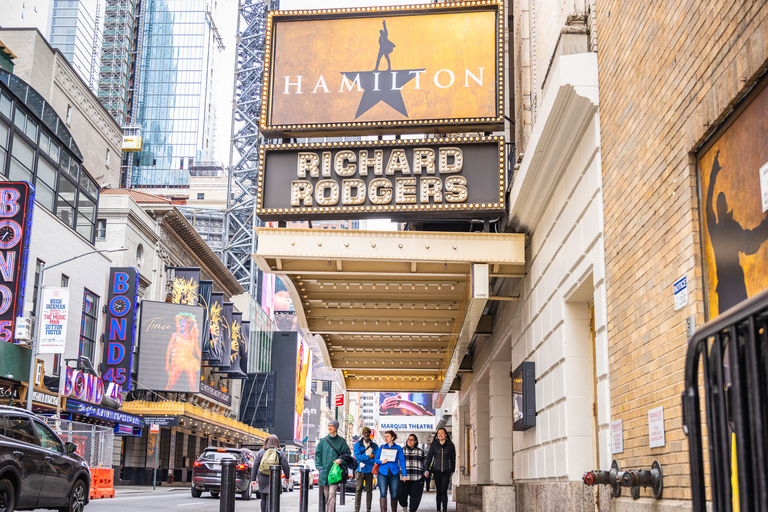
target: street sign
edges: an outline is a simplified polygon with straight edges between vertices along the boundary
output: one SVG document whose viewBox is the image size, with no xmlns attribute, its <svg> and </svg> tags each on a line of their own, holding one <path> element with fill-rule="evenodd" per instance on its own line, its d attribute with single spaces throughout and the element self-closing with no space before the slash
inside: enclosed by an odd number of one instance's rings
<svg viewBox="0 0 768 512">
<path fill-rule="evenodd" d="M 344 395 L 342 394 L 339 394 L 335 395 L 335 405 L 336 407 L 340 407 L 344 405 Z"/>
<path fill-rule="evenodd" d="M 158 434 L 160 429 L 160 426 L 157 424 L 151 424 L 150 427 L 150 434 Z"/>
</svg>

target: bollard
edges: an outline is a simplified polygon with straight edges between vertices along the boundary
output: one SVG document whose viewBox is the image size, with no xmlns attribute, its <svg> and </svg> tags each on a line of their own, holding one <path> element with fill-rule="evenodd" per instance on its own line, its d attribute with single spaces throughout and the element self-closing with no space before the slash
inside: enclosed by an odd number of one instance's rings
<svg viewBox="0 0 768 512">
<path fill-rule="evenodd" d="M 309 489 L 310 469 L 305 467 L 305 468 L 300 469 L 300 485 L 299 508 L 299 512 L 309 512 L 308 506 L 309 496 Z"/>
<path fill-rule="evenodd" d="M 326 504 L 324 490 L 324 486 L 320 485 L 318 485 L 319 490 L 318 507 L 318 511 L 321 512 L 325 512 L 326 510 Z"/>
<path fill-rule="evenodd" d="M 235 506 L 235 489 L 236 477 L 235 475 L 236 461 L 230 458 L 222 459 L 221 467 L 222 477 L 221 475 L 220 505 L 219 512 L 234 512 Z"/>
<path fill-rule="evenodd" d="M 346 489 L 347 471 L 346 466 L 343 466 L 342 480 L 339 483 L 340 502 L 338 503 L 342 506 L 345 505 Z"/>
<path fill-rule="evenodd" d="M 270 512 L 280 512 L 280 496 L 282 488 L 281 479 L 282 466 L 278 465 L 272 465 L 270 468 L 270 480 L 269 485 L 270 493 L 269 500 Z"/>
</svg>

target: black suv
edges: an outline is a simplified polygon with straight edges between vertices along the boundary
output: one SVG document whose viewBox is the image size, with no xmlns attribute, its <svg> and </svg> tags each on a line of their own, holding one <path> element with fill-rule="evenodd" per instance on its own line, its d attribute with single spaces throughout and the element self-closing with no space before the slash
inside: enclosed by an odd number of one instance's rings
<svg viewBox="0 0 768 512">
<path fill-rule="evenodd" d="M 88 502 L 90 482 L 90 471 L 85 461 L 75 454 L 76 444 L 64 443 L 50 428 L 28 411 L 16 407 L 0 406 L 0 511 L 27 510 L 38 508 L 52 508 L 64 512 L 81 512 Z"/>
<path fill-rule="evenodd" d="M 232 459 L 236 461 L 235 480 L 235 492 L 240 493 L 243 500 L 250 500 L 257 482 L 251 480 L 252 470 L 255 459 L 254 453 L 250 449 L 240 448 L 207 447 L 194 463 L 193 467 L 191 493 L 192 497 L 199 498 L 204 491 L 209 491 L 212 497 L 218 498 L 221 490 L 221 462 L 225 459 Z"/>
</svg>

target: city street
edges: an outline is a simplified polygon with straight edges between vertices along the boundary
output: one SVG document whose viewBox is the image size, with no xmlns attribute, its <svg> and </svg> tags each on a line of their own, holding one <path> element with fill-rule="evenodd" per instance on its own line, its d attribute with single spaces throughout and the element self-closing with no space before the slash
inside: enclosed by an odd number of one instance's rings
<svg viewBox="0 0 768 512">
<path fill-rule="evenodd" d="M 106 512 L 130 510 L 150 510 L 154 512 L 158 511 L 187 510 L 214 512 L 219 512 L 219 499 L 212 498 L 209 493 L 204 493 L 201 498 L 192 498 L 188 487 L 159 487 L 154 491 L 148 487 L 116 487 L 115 492 L 115 498 L 92 500 L 86 508 L 86 512 Z M 281 494 L 281 512 L 298 512 L 299 494 L 298 489 L 294 492 Z M 260 504 L 257 498 L 247 502 L 237 498 L 235 504 L 235 511 L 260 511 Z M 432 512 L 436 510 L 434 492 L 425 492 L 418 512 Z M 352 512 L 354 508 L 354 494 L 347 494 L 345 506 L 337 505 L 337 512 Z M 317 505 L 318 487 L 310 491 L 309 512 L 317 512 Z M 373 510 L 379 510 L 378 497 L 378 491 L 374 490 Z M 449 496 L 448 511 L 455 511 L 455 505 Z M 364 503 L 362 509 L 366 509 Z"/>
</svg>

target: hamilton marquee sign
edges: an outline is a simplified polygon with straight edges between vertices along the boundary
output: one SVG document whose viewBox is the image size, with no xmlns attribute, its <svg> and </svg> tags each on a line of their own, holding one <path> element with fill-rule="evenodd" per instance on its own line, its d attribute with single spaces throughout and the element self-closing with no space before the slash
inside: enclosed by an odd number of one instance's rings
<svg viewBox="0 0 768 512">
<path fill-rule="evenodd" d="M 476 138 L 462 137 L 435 139 L 390 140 L 292 144 L 268 144 L 260 147 L 260 163 L 257 185 L 257 214 L 261 220 L 328 218 L 359 218 L 377 216 L 423 218 L 478 218 L 502 212 L 504 208 L 505 174 L 505 150 L 503 137 L 489 136 Z"/>
<path fill-rule="evenodd" d="M 503 31 L 503 5 L 494 0 L 384 8 L 376 7 L 307 11 L 279 11 L 268 14 L 266 72 L 262 101 L 261 133 L 269 136 L 311 135 L 332 132 L 344 134 L 413 132 L 416 127 L 418 132 L 493 131 L 503 126 L 503 48 L 500 42 Z"/>
</svg>

